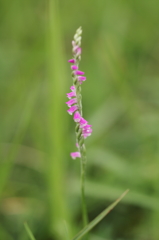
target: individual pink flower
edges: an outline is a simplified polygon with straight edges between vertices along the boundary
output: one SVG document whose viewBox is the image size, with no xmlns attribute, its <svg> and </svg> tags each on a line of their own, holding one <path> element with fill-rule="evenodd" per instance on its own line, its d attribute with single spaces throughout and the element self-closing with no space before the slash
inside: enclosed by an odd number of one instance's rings
<svg viewBox="0 0 159 240">
<path fill-rule="evenodd" d="M 74 91 L 76 90 L 75 87 L 75 86 L 71 86 L 70 88 L 73 92 Z"/>
<path fill-rule="evenodd" d="M 67 93 L 67 96 L 70 100 L 72 97 L 76 97 L 76 92 L 69 92 L 71 93 Z"/>
<path fill-rule="evenodd" d="M 92 125 L 88 125 L 88 124 L 84 126 L 83 129 L 83 130 L 90 129 L 91 129 Z"/>
<path fill-rule="evenodd" d="M 71 155 L 72 159 L 80 158 L 81 156 L 80 152 L 73 152 L 69 155 Z"/>
<path fill-rule="evenodd" d="M 91 128 L 89 129 L 83 129 L 82 133 L 84 134 L 88 134 L 92 133 L 92 129 Z"/>
<path fill-rule="evenodd" d="M 81 117 L 79 124 L 80 122 L 80 128 L 82 128 L 87 125 L 88 122 L 83 118 Z"/>
<path fill-rule="evenodd" d="M 91 135 L 92 131 L 91 126 L 93 125 L 87 125 L 89 124 L 85 125 L 82 129 L 82 135 L 85 139 L 86 138 Z"/>
<path fill-rule="evenodd" d="M 82 71 L 81 71 L 78 70 L 73 73 L 76 75 L 82 75 L 86 74 Z"/>
<path fill-rule="evenodd" d="M 69 60 L 68 61 L 68 62 L 73 63 L 77 62 L 74 60 L 76 59 L 71 59 Z"/>
<path fill-rule="evenodd" d="M 71 68 L 73 70 L 77 70 L 78 68 L 78 66 L 74 65 L 72 65 Z"/>
<path fill-rule="evenodd" d="M 78 108 L 79 107 L 75 105 L 71 107 L 66 111 L 70 114 L 71 116 Z"/>
<path fill-rule="evenodd" d="M 84 76 L 78 76 L 77 78 L 80 84 L 82 84 L 82 82 L 86 80 L 86 77 Z"/>
<path fill-rule="evenodd" d="M 79 112 L 77 110 L 74 114 L 74 117 L 73 118 L 75 122 L 80 122 L 81 116 Z"/>
<path fill-rule="evenodd" d="M 74 98 L 72 99 L 71 99 L 67 102 L 65 103 L 69 106 L 67 107 L 72 107 L 70 106 L 74 104 L 77 103 L 77 99 L 75 98 Z"/>
<path fill-rule="evenodd" d="M 86 77 L 84 76 L 78 76 L 77 79 L 81 81 L 85 81 L 86 79 Z"/>
</svg>

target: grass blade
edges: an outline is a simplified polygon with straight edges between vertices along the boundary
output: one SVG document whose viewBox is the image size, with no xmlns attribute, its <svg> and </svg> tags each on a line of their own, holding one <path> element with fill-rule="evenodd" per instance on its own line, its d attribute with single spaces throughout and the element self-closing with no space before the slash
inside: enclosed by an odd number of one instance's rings
<svg viewBox="0 0 159 240">
<path fill-rule="evenodd" d="M 28 232 L 28 236 L 29 236 L 31 240 L 36 240 L 31 231 L 27 223 L 25 221 L 24 226 L 25 227 L 27 234 Z"/>
<path fill-rule="evenodd" d="M 65 188 L 66 162 L 65 156 L 66 146 L 65 142 L 67 137 L 67 123 L 66 116 L 67 116 L 65 104 L 66 98 L 66 85 L 67 81 L 66 74 L 66 58 L 64 48 L 64 39 L 61 28 L 59 0 L 49 0 L 48 3 L 48 13 L 47 32 L 46 37 L 47 41 L 46 45 L 47 55 L 47 70 L 48 74 L 47 79 L 48 92 L 47 113 L 46 111 L 47 119 L 47 125 L 46 129 L 47 135 L 47 142 L 46 147 L 48 154 L 47 160 L 47 165 L 46 176 L 48 187 L 48 193 L 50 225 L 50 231 L 53 236 L 57 239 L 67 240 L 70 239 L 69 234 L 71 234 L 72 224 L 70 224 L 70 213 L 67 209 L 67 198 Z"/>
<path fill-rule="evenodd" d="M 16 157 L 16 156 L 18 153 L 19 147 L 22 142 L 27 130 L 32 114 L 33 111 L 35 106 L 36 100 L 38 96 L 39 90 L 38 85 L 33 85 L 35 86 L 34 88 L 32 84 L 32 91 L 30 88 L 30 94 L 28 95 L 28 99 L 26 102 L 25 106 L 23 106 L 23 111 L 21 114 L 16 133 L 12 141 L 12 144 L 8 152 L 6 157 L 2 157 L 0 158 L 2 159 L 4 158 L 4 161 L 1 161 L 0 164 L 0 198 L 2 194 L 6 183 L 9 177 L 9 175 L 13 166 L 14 162 L 13 162 Z M 3 151 L 1 150 L 0 150 L 1 153 Z M 22 99 L 19 100 L 22 101 Z"/>
<path fill-rule="evenodd" d="M 127 190 L 114 202 L 109 206 L 102 212 L 92 221 L 84 228 L 71 240 L 76 240 L 80 239 L 86 234 L 94 227 L 109 213 L 121 200 L 124 196 L 128 193 L 129 189 Z"/>
</svg>

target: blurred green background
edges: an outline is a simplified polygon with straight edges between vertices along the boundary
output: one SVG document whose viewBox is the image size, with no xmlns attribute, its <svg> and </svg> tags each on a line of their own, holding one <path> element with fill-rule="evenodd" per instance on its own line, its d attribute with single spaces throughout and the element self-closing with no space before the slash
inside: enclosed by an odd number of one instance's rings
<svg viewBox="0 0 159 240">
<path fill-rule="evenodd" d="M 81 70 L 86 73 L 87 81 L 82 85 L 83 105 L 84 116 L 93 126 L 93 135 L 86 141 L 88 160 L 86 190 L 89 219 L 91 220 L 128 188 L 130 192 L 114 210 L 90 232 L 90 240 L 159 240 L 159 99 L 158 95 L 159 89 L 159 2 L 155 0 L 122 0 L 76 1 L 70 0 L 64 1 L 46 0 L 0 0 L 0 97 L 1 101 L 0 136 L 1 140 L 0 151 L 0 240 L 29 240 L 22 223 L 27 222 L 35 236 L 37 240 L 48 240 L 71 239 L 82 227 L 79 186 L 80 167 L 79 160 L 73 161 L 70 157 L 70 152 L 76 150 L 75 145 L 74 123 L 71 117 L 67 114 L 66 95 L 72 83 L 70 70 L 70 66 L 66 61 L 71 58 L 71 42 L 76 29 L 81 25 L 83 29 Z"/>
</svg>

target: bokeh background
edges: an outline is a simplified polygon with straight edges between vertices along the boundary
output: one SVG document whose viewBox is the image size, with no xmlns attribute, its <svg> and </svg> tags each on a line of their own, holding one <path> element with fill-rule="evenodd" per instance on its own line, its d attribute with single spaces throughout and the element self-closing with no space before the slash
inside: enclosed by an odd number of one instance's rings
<svg viewBox="0 0 159 240">
<path fill-rule="evenodd" d="M 102 0 L 96 1 L 50 0 L 0 0 L 0 108 L 1 112 L 0 125 L 1 138 L 0 153 L 0 240 L 29 240 L 22 223 L 27 222 L 37 240 L 49 240 L 70 239 L 82 228 L 81 217 L 79 182 L 80 170 L 80 164 L 78 159 L 74 161 L 70 158 L 70 152 L 76 150 L 75 145 L 74 123 L 71 117 L 67 114 L 66 95 L 72 83 L 70 70 L 70 66 L 66 61 L 71 58 L 71 42 L 76 29 L 81 25 L 83 29 L 81 70 L 85 71 L 88 80 L 82 85 L 83 105 L 84 116 L 93 126 L 93 134 L 86 142 L 88 160 L 86 190 L 89 219 L 91 220 L 120 195 L 125 190 L 129 188 L 130 192 L 109 215 L 90 232 L 90 240 L 159 240 L 159 95 L 159 2 L 155 0 Z"/>
</svg>

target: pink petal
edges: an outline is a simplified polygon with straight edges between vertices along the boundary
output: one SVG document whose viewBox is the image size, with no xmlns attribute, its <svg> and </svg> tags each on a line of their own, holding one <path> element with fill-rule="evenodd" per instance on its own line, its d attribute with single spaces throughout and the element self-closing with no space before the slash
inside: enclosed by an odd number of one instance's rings
<svg viewBox="0 0 159 240">
<path fill-rule="evenodd" d="M 72 97 L 76 97 L 76 92 L 69 92 L 71 93 L 67 93 L 67 96 L 70 100 L 71 98 Z"/>
<path fill-rule="evenodd" d="M 72 65 L 71 68 L 73 70 L 77 70 L 78 68 L 78 66 L 74 65 Z"/>
<path fill-rule="evenodd" d="M 86 134 L 88 133 L 92 133 L 92 129 L 84 129 L 83 134 L 87 133 Z"/>
<path fill-rule="evenodd" d="M 75 63 L 75 59 L 72 59 L 68 60 L 68 62 L 73 63 Z"/>
<path fill-rule="evenodd" d="M 77 75 L 84 75 L 84 72 L 78 70 L 74 72 L 76 76 Z"/>
<path fill-rule="evenodd" d="M 75 87 L 75 86 L 71 86 L 70 88 L 73 92 L 74 91 L 76 90 Z"/>
<path fill-rule="evenodd" d="M 77 77 L 79 81 L 85 81 L 86 79 L 86 77 L 84 76 L 79 76 Z"/>
<path fill-rule="evenodd" d="M 69 155 L 71 155 L 72 159 L 80 158 L 81 156 L 80 152 L 73 152 Z"/>
<path fill-rule="evenodd" d="M 81 135 L 84 137 L 85 140 L 88 136 L 91 136 L 91 133 L 85 133 Z"/>
<path fill-rule="evenodd" d="M 81 116 L 79 112 L 78 111 L 76 112 L 75 113 L 73 118 L 75 122 L 79 122 L 81 118 Z"/>
<path fill-rule="evenodd" d="M 87 125 L 88 122 L 83 118 L 81 118 L 79 124 L 80 122 L 80 128 L 82 128 Z"/>
<path fill-rule="evenodd" d="M 87 123 L 87 125 L 82 128 L 85 129 L 89 129 L 93 126 L 92 125 L 88 125 Z"/>
<path fill-rule="evenodd" d="M 78 108 L 76 105 L 71 107 L 69 107 L 71 108 L 66 111 L 71 115 L 74 113 L 72 112 L 75 112 Z"/>
<path fill-rule="evenodd" d="M 77 103 L 77 99 L 76 98 L 72 98 L 74 99 L 71 99 L 67 102 L 65 103 L 69 106 L 67 107 L 71 107 L 71 105 Z"/>
</svg>

